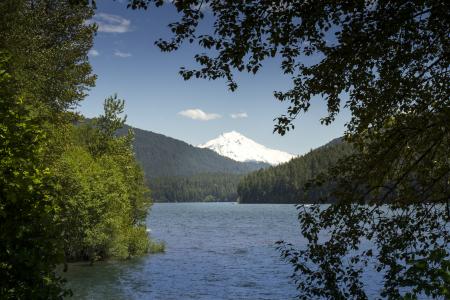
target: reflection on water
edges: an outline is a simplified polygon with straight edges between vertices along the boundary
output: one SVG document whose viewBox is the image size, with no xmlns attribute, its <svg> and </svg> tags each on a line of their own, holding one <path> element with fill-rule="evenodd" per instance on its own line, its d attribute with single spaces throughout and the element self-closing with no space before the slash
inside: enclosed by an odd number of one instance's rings
<svg viewBox="0 0 450 300">
<path fill-rule="evenodd" d="M 153 238 L 166 241 L 166 253 L 153 255 L 124 262 L 97 263 L 92 267 L 87 264 L 76 264 L 70 265 L 67 277 L 77 299 L 258 299 L 289 299 L 296 296 L 295 287 L 289 278 L 291 267 L 279 259 L 279 255 L 274 246 L 274 242 L 281 239 L 292 241 L 299 241 L 295 207 L 291 205 L 234 205 L 230 203 L 191 203 L 189 204 L 155 204 L 150 215 L 149 223 Z"/>
<path fill-rule="evenodd" d="M 97 263 L 92 267 L 87 264 L 79 264 L 71 265 L 66 275 L 77 299 L 161 299 L 166 300 L 177 299 L 293 299 L 296 295 L 295 285 L 289 277 L 292 273 L 291 266 L 281 260 L 274 244 L 278 240 L 288 241 L 300 247 L 306 242 L 300 237 L 296 211 L 294 205 L 277 205 L 263 204 L 235 205 L 231 203 L 178 203 L 174 204 L 154 204 L 148 223 L 152 231 L 153 238 L 166 242 L 166 253 L 147 256 L 123 262 Z M 369 298 L 375 298 L 379 293 L 382 280 L 382 276 L 368 267 L 362 279 Z"/>
</svg>

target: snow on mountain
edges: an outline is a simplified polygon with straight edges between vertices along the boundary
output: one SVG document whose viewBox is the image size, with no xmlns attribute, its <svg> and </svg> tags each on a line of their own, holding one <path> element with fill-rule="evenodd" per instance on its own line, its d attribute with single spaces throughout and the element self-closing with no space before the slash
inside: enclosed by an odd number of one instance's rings
<svg viewBox="0 0 450 300">
<path fill-rule="evenodd" d="M 221 134 L 220 136 L 201 145 L 197 146 L 201 148 L 208 148 L 223 156 L 228 157 L 234 160 L 242 162 L 254 161 L 259 162 L 264 162 L 273 165 L 277 165 L 286 162 L 295 157 L 294 155 L 281 151 L 268 148 L 250 139 L 235 131 Z"/>
</svg>

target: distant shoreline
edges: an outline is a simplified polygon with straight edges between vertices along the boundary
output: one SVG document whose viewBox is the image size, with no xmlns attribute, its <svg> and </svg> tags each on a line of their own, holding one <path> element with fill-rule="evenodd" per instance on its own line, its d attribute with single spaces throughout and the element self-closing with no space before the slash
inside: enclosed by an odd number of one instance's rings
<svg viewBox="0 0 450 300">
<path fill-rule="evenodd" d="M 293 205 L 298 205 L 302 204 L 307 205 L 311 205 L 315 203 L 295 203 L 287 202 L 283 203 L 273 202 L 256 202 L 252 203 L 246 202 L 243 203 L 235 201 L 213 201 L 209 202 L 199 201 L 185 201 L 181 202 L 163 201 L 156 201 L 152 203 L 155 204 L 178 204 L 189 203 L 214 204 L 220 203 L 239 204 L 245 205 L 250 204 L 274 204 Z"/>
</svg>

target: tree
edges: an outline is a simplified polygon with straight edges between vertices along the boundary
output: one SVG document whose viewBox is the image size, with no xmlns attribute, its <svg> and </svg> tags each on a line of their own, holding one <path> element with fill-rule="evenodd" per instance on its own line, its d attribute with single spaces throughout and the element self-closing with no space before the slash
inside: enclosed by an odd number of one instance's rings
<svg viewBox="0 0 450 300">
<path fill-rule="evenodd" d="M 57 0 L 8 0 L 0 2 L 1 21 L 0 26 L 0 299 L 60 299 L 73 293 L 63 287 L 64 281 L 55 267 L 71 260 L 93 260 L 111 258 L 127 258 L 152 251 L 163 251 L 164 245 L 150 242 L 145 223 L 151 201 L 142 170 L 135 159 L 132 147 L 133 135 L 116 136 L 116 131 L 123 126 L 125 119 L 120 116 L 124 108 L 124 101 L 111 96 L 105 103 L 105 113 L 95 124 L 81 125 L 79 117 L 71 111 L 85 96 L 86 91 L 94 85 L 95 77 L 92 73 L 87 54 L 91 46 L 96 27 L 87 23 L 94 11 L 89 7 Z"/>
<path fill-rule="evenodd" d="M 294 120 L 308 111 L 313 96 L 322 96 L 328 107 L 328 114 L 321 119 L 323 124 L 329 125 L 344 105 L 353 113 L 344 138 L 355 147 L 355 154 L 342 161 L 326 175 L 318 179 L 317 184 L 331 180 L 335 187 L 327 197 L 338 199 L 337 203 L 323 210 L 319 206 L 298 210 L 302 233 L 308 240 L 307 248 L 299 251 L 281 243 L 283 254 L 293 263 L 301 299 L 313 297 L 342 298 L 352 297 L 367 298 L 360 277 L 370 259 L 385 278 L 381 296 L 389 298 L 418 297 L 423 294 L 446 297 L 449 293 L 449 184 L 450 162 L 448 154 L 450 147 L 450 88 L 449 59 L 450 5 L 448 1 L 431 0 L 413 1 L 256 1 L 176 0 L 173 3 L 181 16 L 180 20 L 169 25 L 174 38 L 156 42 L 162 51 L 176 51 L 183 42 L 197 43 L 206 50 L 194 57 L 200 68 L 192 70 L 181 68 L 180 73 L 184 78 L 226 79 L 231 90 L 238 88 L 233 76 L 236 71 L 257 73 L 266 58 L 281 56 L 281 70 L 292 77 L 292 89 L 274 92 L 275 99 L 290 103 L 287 113 L 277 118 L 274 130 L 282 135 L 294 127 Z M 129 0 L 129 7 L 136 9 L 164 5 L 164 0 Z M 212 34 L 197 34 L 197 28 L 206 15 L 213 20 Z M 360 252 L 361 238 L 369 239 L 375 250 Z M 324 241 L 317 235 L 323 230 L 330 232 L 329 238 Z M 305 63 L 304 57 L 314 57 L 313 63 Z"/>
<path fill-rule="evenodd" d="M 48 0 L 8 0 L 0 2 L 0 8 L 2 19 L 0 26 L 0 47 L 7 49 L 12 57 L 9 67 L 9 72 L 13 74 L 21 93 L 26 95 L 25 99 L 39 109 L 44 118 L 54 121 L 63 117 L 67 109 L 75 107 L 86 95 L 86 91 L 94 85 L 96 77 L 92 73 L 87 54 L 93 43 L 93 38 L 96 29 L 94 25 L 89 25 L 85 22 L 92 17 L 93 12 L 91 8 L 79 5 L 70 5 L 66 1 Z"/>
<path fill-rule="evenodd" d="M 61 227 L 64 234 L 64 249 L 66 261 L 88 260 L 92 263 L 97 260 L 105 260 L 109 258 L 115 258 L 124 259 L 150 252 L 152 244 L 146 231 L 146 217 L 151 204 L 149 191 L 145 184 L 143 172 L 136 160 L 132 148 L 133 133 L 123 136 L 117 136 L 116 132 L 124 125 L 125 118 L 120 117 L 124 109 L 124 101 L 114 96 L 105 100 L 104 108 L 105 112 L 99 118 L 74 125 L 68 125 L 68 129 L 55 133 L 64 135 L 64 149 L 57 160 L 51 166 L 55 173 L 52 179 L 57 190 L 57 202 L 60 208 Z"/>
<path fill-rule="evenodd" d="M 55 272 L 56 265 L 62 262 L 63 254 L 59 228 L 59 220 L 57 214 L 59 208 L 53 199 L 54 191 L 49 182 L 51 175 L 50 171 L 46 165 L 43 154 L 48 143 L 48 139 L 42 129 L 39 119 L 34 116 L 32 108 L 16 92 L 14 78 L 6 72 L 11 55 L 0 52 L 0 145 L 0 227 L 0 299 L 58 299 L 67 294 L 62 288 L 63 281 Z"/>
<path fill-rule="evenodd" d="M 0 25 L 0 299 L 59 299 L 71 293 L 63 288 L 64 281 L 55 271 L 56 265 L 64 261 L 63 241 L 61 228 L 60 207 L 55 200 L 56 192 L 53 183 L 54 174 L 49 165 L 58 154 L 48 150 L 54 148 L 53 141 L 49 129 L 51 123 L 55 124 L 68 118 L 67 110 L 83 98 L 86 88 L 93 85 L 94 77 L 87 59 L 87 52 L 91 45 L 95 27 L 84 23 L 92 14 L 92 9 L 80 6 L 73 8 L 63 1 L 45 0 L 15 0 L 0 1 L 0 14 L 2 18 Z"/>
</svg>

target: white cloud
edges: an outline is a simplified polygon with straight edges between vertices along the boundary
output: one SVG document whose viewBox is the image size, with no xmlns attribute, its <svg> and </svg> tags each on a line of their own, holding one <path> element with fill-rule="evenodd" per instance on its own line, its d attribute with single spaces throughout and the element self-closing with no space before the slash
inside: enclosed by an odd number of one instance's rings
<svg viewBox="0 0 450 300">
<path fill-rule="evenodd" d="M 98 13 L 91 19 L 93 20 L 88 21 L 88 24 L 96 23 L 98 27 L 98 32 L 115 33 L 123 33 L 131 31 L 130 24 L 131 26 L 131 21 L 122 17 L 118 15 L 109 14 L 103 13 Z"/>
<path fill-rule="evenodd" d="M 206 113 L 200 109 L 187 109 L 189 110 L 180 111 L 178 114 L 185 117 L 195 120 L 207 121 L 216 119 L 221 118 L 221 115 L 214 113 Z"/>
<path fill-rule="evenodd" d="M 230 117 L 234 119 L 243 118 L 247 118 L 248 116 L 249 115 L 245 112 L 242 112 L 238 113 L 234 113 L 230 114 Z"/>
<path fill-rule="evenodd" d="M 114 55 L 122 58 L 127 58 L 132 56 L 132 54 L 130 53 L 124 52 L 118 51 L 120 50 L 115 50 L 114 53 Z"/>
<path fill-rule="evenodd" d="M 100 54 L 97 50 L 93 49 L 92 49 L 88 51 L 88 55 L 92 57 L 95 57 L 100 55 Z"/>
</svg>

